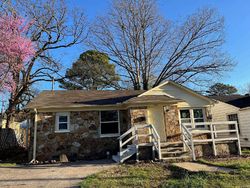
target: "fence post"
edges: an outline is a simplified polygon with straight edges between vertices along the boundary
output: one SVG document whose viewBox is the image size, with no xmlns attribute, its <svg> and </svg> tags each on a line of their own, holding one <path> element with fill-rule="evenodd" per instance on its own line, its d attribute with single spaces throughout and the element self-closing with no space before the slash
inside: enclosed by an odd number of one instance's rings
<svg viewBox="0 0 250 188">
<path fill-rule="evenodd" d="M 213 152 L 215 156 L 217 156 L 217 152 L 215 143 L 214 132 L 214 128 L 212 123 L 210 123 L 210 129 L 212 142 L 213 148 Z"/>
</svg>

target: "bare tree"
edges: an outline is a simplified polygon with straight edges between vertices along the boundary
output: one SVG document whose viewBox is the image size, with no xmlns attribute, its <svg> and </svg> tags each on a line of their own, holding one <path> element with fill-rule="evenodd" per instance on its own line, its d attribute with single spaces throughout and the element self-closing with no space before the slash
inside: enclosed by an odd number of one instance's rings
<svg viewBox="0 0 250 188">
<path fill-rule="evenodd" d="M 113 2 L 112 6 L 107 15 L 98 18 L 92 27 L 91 32 L 90 45 L 100 51 L 107 53 L 113 62 L 119 66 L 121 70 L 122 76 L 132 82 L 134 89 L 148 89 L 150 86 L 151 78 L 155 78 L 152 86 L 156 86 L 165 80 L 172 80 L 180 83 L 191 82 L 196 83 L 208 75 L 215 74 L 219 74 L 232 66 L 232 62 L 225 53 L 222 52 L 221 47 L 224 42 L 224 23 L 223 18 L 218 15 L 214 9 L 202 9 L 187 18 L 185 22 L 180 24 L 175 24 L 164 18 L 160 15 L 154 0 L 130 0 L 126 1 L 118 0 Z"/>
<path fill-rule="evenodd" d="M 113 6 L 108 14 L 103 17 L 99 17 L 91 29 L 90 45 L 100 51 L 107 53 L 112 61 L 118 65 L 123 70 L 119 71 L 125 73 L 120 76 L 125 80 L 128 80 L 132 82 L 134 89 L 138 90 L 141 89 L 148 89 L 149 79 L 157 68 L 161 61 L 164 54 L 165 48 L 169 40 L 169 25 L 171 24 L 158 14 L 154 1 L 146 0 L 138 1 L 132 0 L 124 1 L 121 0 L 113 2 Z"/>
<path fill-rule="evenodd" d="M 53 51 L 64 48 L 68 48 L 74 45 L 81 43 L 86 37 L 86 20 L 83 12 L 75 10 L 71 10 L 68 8 L 63 0 L 16 0 L 6 5 L 11 5 L 12 13 L 25 17 L 28 20 L 32 21 L 32 25 L 28 31 L 27 34 L 36 45 L 36 52 L 33 58 L 28 61 L 25 67 L 15 79 L 17 84 L 16 90 L 11 95 L 9 101 L 9 105 L 6 111 L 7 117 L 7 127 L 11 118 L 14 114 L 18 105 L 23 103 L 23 98 L 27 99 L 27 95 L 29 95 L 31 86 L 36 83 L 42 81 L 50 81 L 53 74 L 57 74 L 60 68 L 60 63 L 53 55 Z"/>
<path fill-rule="evenodd" d="M 167 53 L 168 58 L 166 59 L 166 63 L 164 67 L 158 77 L 154 85 L 154 86 L 159 85 L 162 81 L 167 79 L 172 80 L 179 83 L 191 82 L 196 83 L 202 80 L 202 76 L 209 76 L 222 73 L 222 72 L 230 69 L 233 64 L 231 60 L 226 53 L 222 52 L 221 47 L 224 42 L 224 21 L 223 17 L 220 17 L 214 9 L 209 9 L 205 9 L 199 10 L 195 13 L 187 18 L 187 20 L 180 26 L 176 26 L 174 29 L 174 33 L 172 33 L 173 39 L 169 46 Z"/>
</svg>

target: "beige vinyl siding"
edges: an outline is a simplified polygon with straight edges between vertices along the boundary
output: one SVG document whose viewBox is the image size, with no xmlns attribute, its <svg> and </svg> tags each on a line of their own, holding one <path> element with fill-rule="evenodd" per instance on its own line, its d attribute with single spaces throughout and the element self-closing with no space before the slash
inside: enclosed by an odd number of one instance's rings
<svg viewBox="0 0 250 188">
<path fill-rule="evenodd" d="M 209 101 L 204 98 L 205 97 L 200 96 L 197 94 L 193 94 L 193 93 L 182 88 L 172 84 L 173 83 L 168 83 L 158 88 L 154 88 L 145 93 L 141 94 L 144 95 L 165 95 L 179 99 L 181 99 L 185 101 L 186 102 L 179 102 L 178 105 L 179 108 L 187 108 L 192 107 L 190 108 L 205 107 L 209 105 L 210 105 Z"/>
<path fill-rule="evenodd" d="M 211 112 L 213 120 L 214 121 L 226 121 L 228 120 L 227 117 L 228 114 L 238 113 L 239 112 L 239 108 L 233 106 L 223 102 L 219 102 L 219 100 L 217 104 L 216 102 L 212 108 L 211 107 Z"/>
<path fill-rule="evenodd" d="M 217 101 L 211 109 L 212 119 L 213 122 L 217 122 L 228 121 L 228 117 L 226 117 L 230 114 L 238 114 L 238 119 L 239 117 L 239 108 L 236 107 L 223 102 Z M 222 133 L 218 133 L 218 136 L 221 137 L 236 137 L 236 134 Z M 216 128 L 218 130 L 224 130 L 229 128 L 229 125 L 217 125 Z"/>
<path fill-rule="evenodd" d="M 241 143 L 242 147 L 250 147 L 250 109 L 245 109 L 247 110 L 240 110 L 239 113 L 240 126 L 241 132 L 240 139 L 241 137 Z"/>
<path fill-rule="evenodd" d="M 230 114 L 238 114 L 239 123 L 240 133 L 241 146 L 244 147 L 250 147 L 250 109 L 242 110 L 236 107 L 223 102 L 219 102 L 219 101 L 211 108 L 212 120 L 215 122 L 224 121 L 228 121 L 227 116 Z"/>
</svg>

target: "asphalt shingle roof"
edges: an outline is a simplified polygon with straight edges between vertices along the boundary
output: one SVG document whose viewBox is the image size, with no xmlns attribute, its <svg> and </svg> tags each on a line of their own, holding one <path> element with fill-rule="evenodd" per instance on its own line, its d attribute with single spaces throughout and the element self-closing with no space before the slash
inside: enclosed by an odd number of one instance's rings
<svg viewBox="0 0 250 188">
<path fill-rule="evenodd" d="M 243 108 L 250 107 L 250 96 L 238 95 L 231 95 L 227 96 L 210 96 L 210 98 L 224 102 L 237 107 L 239 108 Z"/>
<path fill-rule="evenodd" d="M 131 104 L 145 103 L 176 102 L 182 101 L 182 100 L 171 97 L 164 95 L 148 95 L 137 97 L 146 91 L 124 90 L 97 90 L 93 91 L 79 90 L 58 90 L 56 91 L 43 91 L 29 103 L 29 104 L 25 107 L 29 109 L 34 108 L 54 108 L 73 107 L 77 107 L 103 105 L 114 105 L 122 103 Z"/>
<path fill-rule="evenodd" d="M 55 91 L 43 91 L 29 103 L 26 108 L 40 108 L 59 107 L 68 107 L 73 105 L 75 106 L 98 105 L 112 105 L 116 104 L 121 103 L 129 99 L 137 96 L 143 93 L 145 91 L 125 90 L 97 90 L 93 91 L 79 90 L 59 90 Z"/>
</svg>

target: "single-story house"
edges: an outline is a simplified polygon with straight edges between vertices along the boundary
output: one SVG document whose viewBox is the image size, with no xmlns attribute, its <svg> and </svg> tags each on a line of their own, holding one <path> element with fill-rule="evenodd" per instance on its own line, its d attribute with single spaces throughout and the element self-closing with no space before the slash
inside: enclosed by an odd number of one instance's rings
<svg viewBox="0 0 250 188">
<path fill-rule="evenodd" d="M 243 96 L 241 95 L 231 95 L 227 96 L 212 96 L 210 97 L 216 100 L 216 102 L 212 108 L 211 111 L 212 116 L 214 121 L 237 121 L 239 129 L 241 144 L 242 147 L 250 147 L 250 96 L 248 95 Z M 230 126 L 229 128 L 235 128 L 231 126 Z"/>
<path fill-rule="evenodd" d="M 29 118 L 31 135 L 30 156 L 32 160 L 48 160 L 57 158 L 60 154 L 66 154 L 69 158 L 86 159 L 93 159 L 111 157 L 118 162 L 122 162 L 126 159 L 136 157 L 137 160 L 144 157 L 164 159 L 170 159 L 180 157 L 188 157 L 192 156 L 194 160 L 199 156 L 206 155 L 223 155 L 240 152 L 240 144 L 237 134 L 237 130 L 234 131 L 235 135 L 230 135 L 230 138 L 219 138 L 214 126 L 222 126 L 217 122 L 211 122 L 211 111 L 214 101 L 188 88 L 171 81 L 167 81 L 158 86 L 147 91 L 121 90 L 90 91 L 78 90 L 43 91 L 28 104 L 26 108 L 30 110 L 30 114 Z M 221 124 L 229 124 L 226 121 Z M 228 125 L 226 125 L 226 131 L 228 130 Z M 229 122 L 231 125 L 235 122 Z"/>
</svg>

